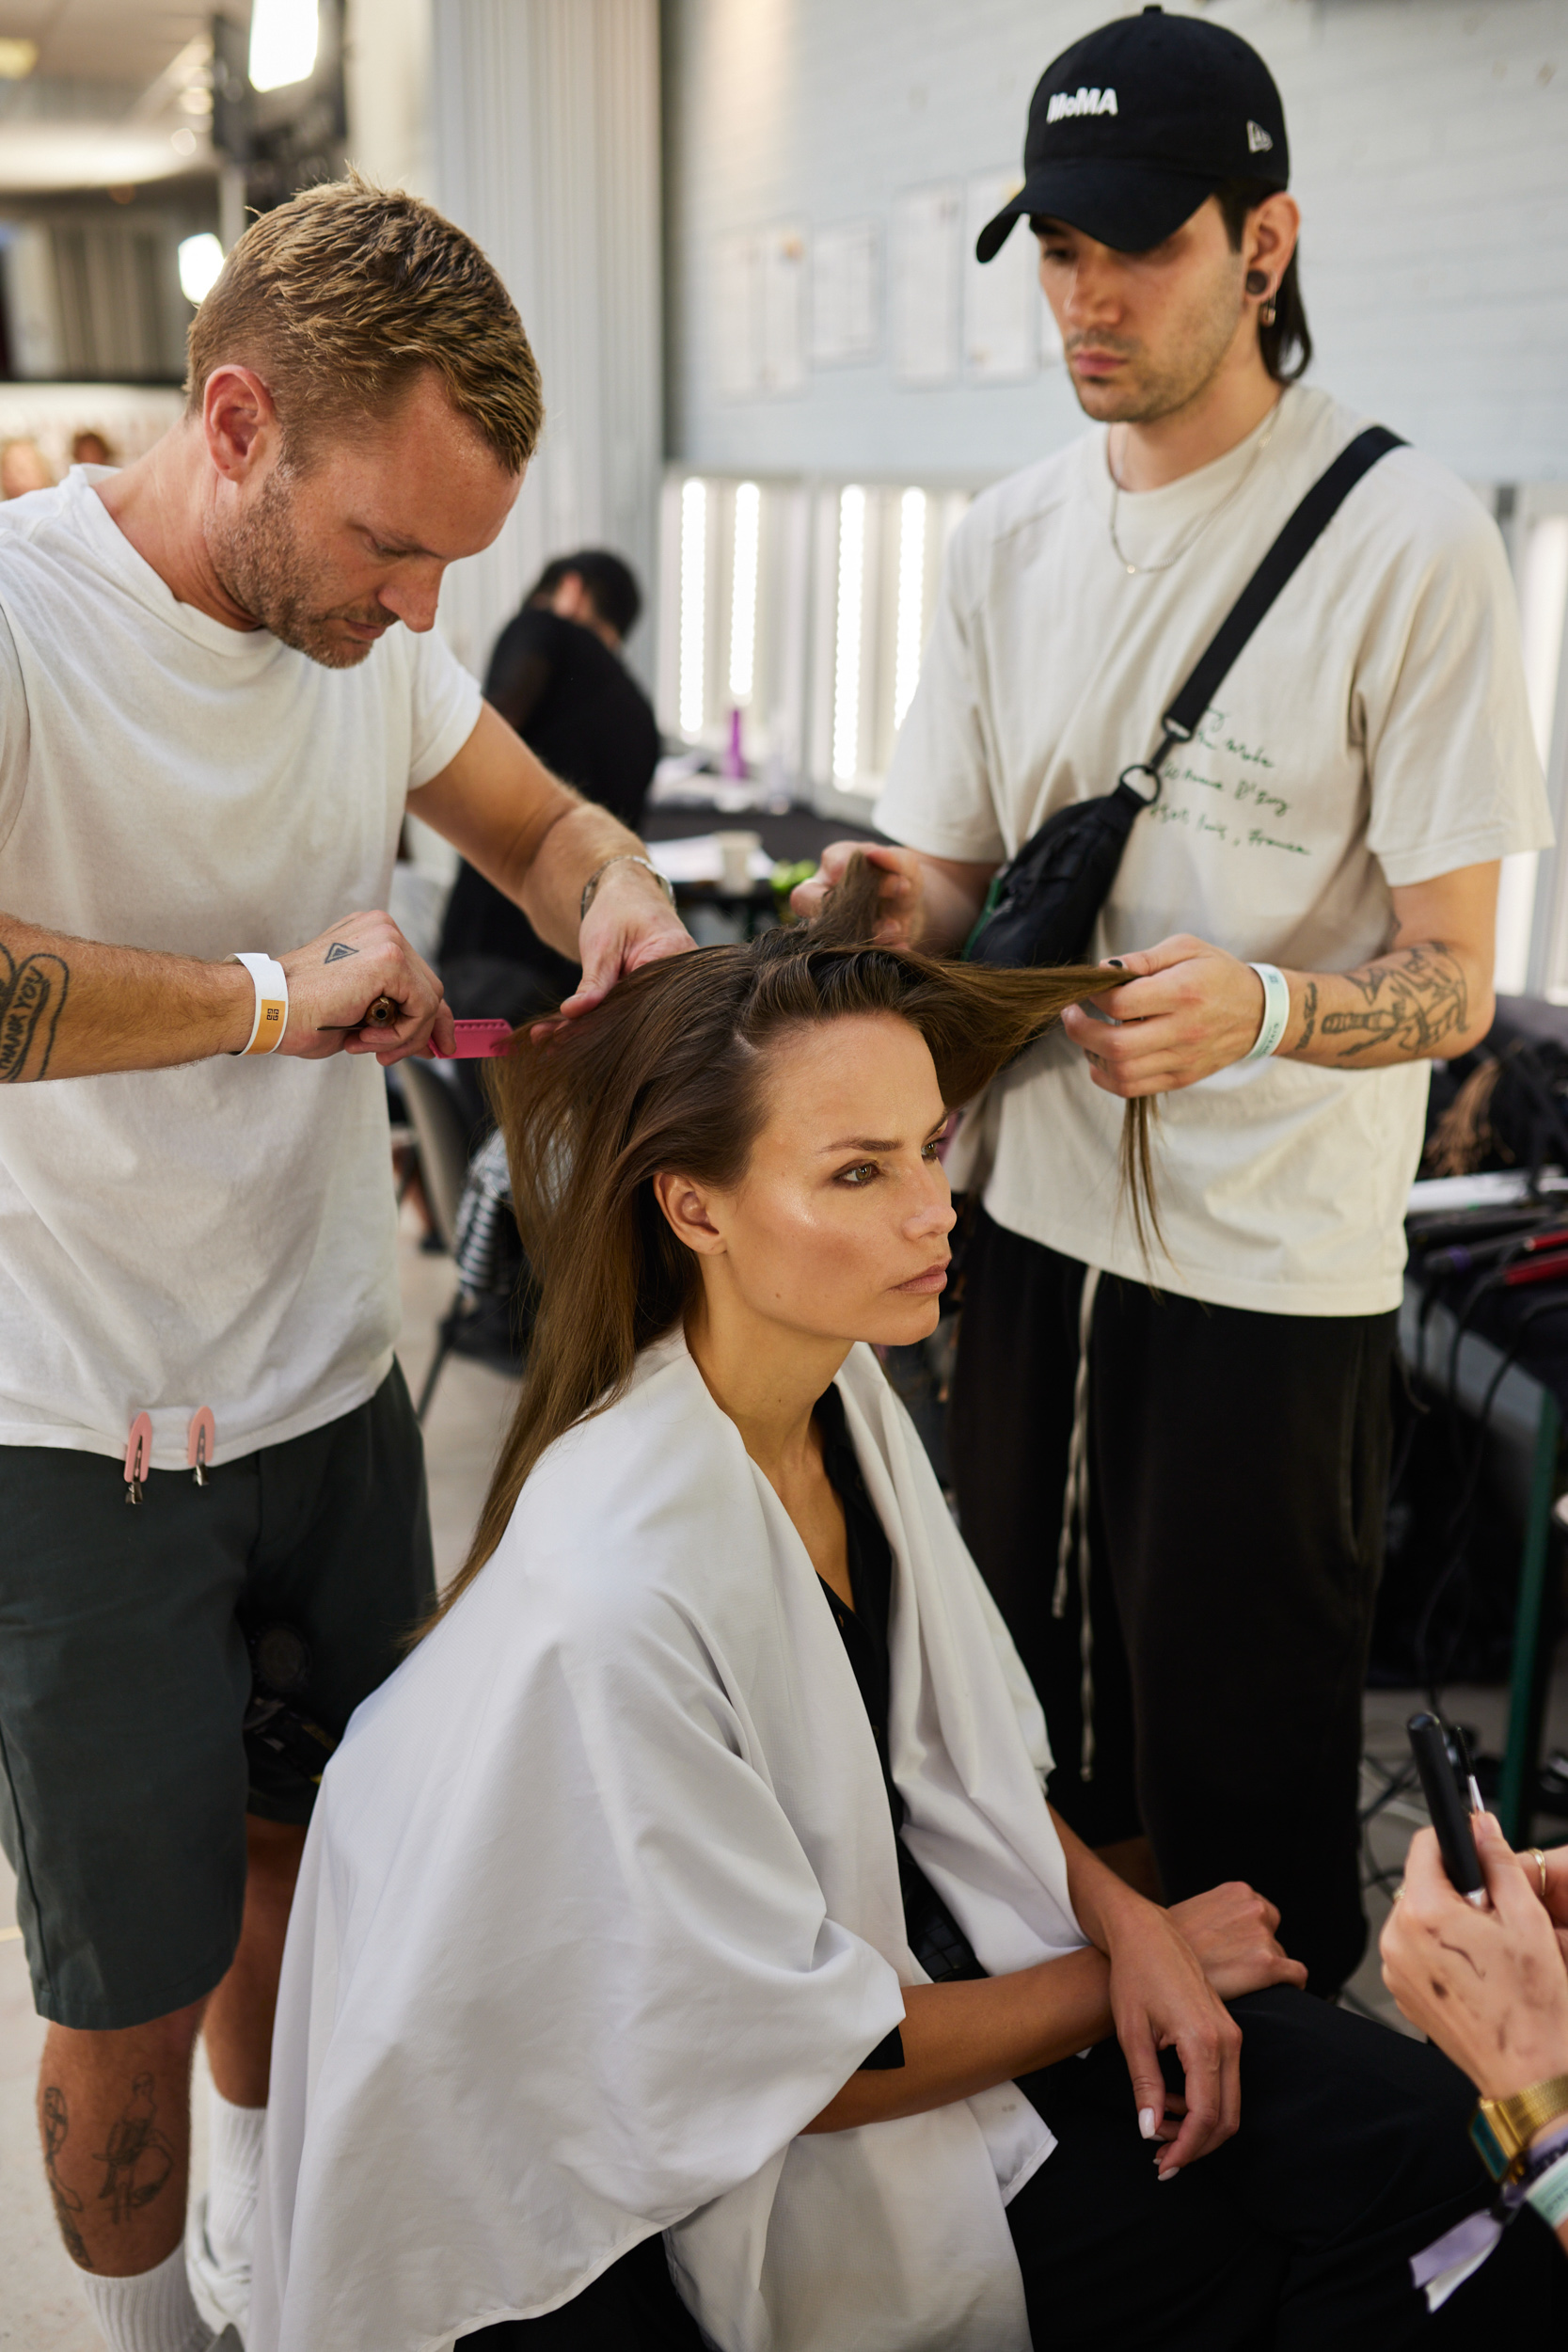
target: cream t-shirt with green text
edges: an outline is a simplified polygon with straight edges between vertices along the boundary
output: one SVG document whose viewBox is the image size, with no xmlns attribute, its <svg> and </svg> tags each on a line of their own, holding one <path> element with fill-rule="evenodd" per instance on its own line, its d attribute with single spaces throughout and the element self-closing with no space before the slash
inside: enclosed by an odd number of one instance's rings
<svg viewBox="0 0 1568 2352">
<path fill-rule="evenodd" d="M 1195 739 L 1167 760 L 1160 802 L 1136 822 L 1089 952 L 1103 958 L 1189 931 L 1247 960 L 1309 970 L 1348 970 L 1385 949 L 1394 930 L 1390 890 L 1550 842 L 1550 819 L 1528 711 L 1513 591 L 1497 529 L 1467 486 L 1415 449 L 1385 456 L 1350 494 L 1225 679 Z M 918 689 L 899 739 L 877 822 L 895 839 L 939 857 L 1001 864 L 1062 805 L 1107 791 L 1160 741 L 1160 718 L 1295 504 L 1365 422 L 1322 391 L 1298 387 L 1284 392 L 1276 419 L 1217 462 L 1158 490 L 1119 499 L 1116 532 L 1128 562 L 1164 568 L 1130 574 L 1110 540 L 1112 486 L 1102 429 L 980 496 L 954 532 Z M 1156 1184 L 1169 1255 L 1153 1268 L 1161 1288 L 1229 1307 L 1303 1314 L 1376 1313 L 1400 1302 L 1403 1209 L 1420 1151 L 1430 1065 L 1330 1070 L 1278 1058 L 1239 1064 L 1160 1099 Z M 1092 1085 L 1083 1055 L 1057 1033 L 1019 1060 L 992 1091 L 994 1157 L 983 1198 L 998 1223 L 1076 1259 L 1136 1279 L 1146 1273 L 1116 1179 L 1122 1103 Z"/>
</svg>

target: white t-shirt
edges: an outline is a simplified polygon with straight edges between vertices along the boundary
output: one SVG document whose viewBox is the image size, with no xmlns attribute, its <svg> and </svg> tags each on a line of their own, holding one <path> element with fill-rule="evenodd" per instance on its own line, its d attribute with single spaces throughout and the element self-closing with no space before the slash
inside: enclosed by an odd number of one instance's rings
<svg viewBox="0 0 1568 2352">
<path fill-rule="evenodd" d="M 1402 448 L 1385 456 L 1354 490 L 1240 656 L 1193 742 L 1171 755 L 1159 804 L 1135 824 L 1089 953 L 1099 959 L 1189 931 L 1244 958 L 1301 969 L 1349 970 L 1388 946 L 1391 889 L 1550 842 L 1550 820 L 1527 707 L 1513 593 L 1497 531 L 1471 492 L 1438 464 Z M 1160 718 L 1293 507 L 1365 422 L 1316 389 L 1291 389 L 1250 475 L 1259 433 L 1205 469 L 1118 503 L 1117 536 L 1131 562 L 1160 564 L 1207 514 L 1213 517 L 1169 569 L 1131 577 L 1111 546 L 1105 433 L 1098 431 L 979 498 L 953 533 L 932 634 L 877 820 L 894 838 L 942 858 L 1001 864 L 1059 806 L 1106 791 L 1160 740 Z M 1172 1262 L 1156 1264 L 1161 1288 L 1238 1308 L 1307 1314 L 1377 1313 L 1400 1302 L 1404 1199 L 1419 1155 L 1429 1066 L 1333 1071 L 1278 1058 L 1238 1065 L 1159 1100 L 1157 1195 Z M 997 1222 L 1069 1256 L 1136 1280 L 1146 1273 L 1116 1182 L 1121 1102 L 1092 1086 L 1083 1056 L 1057 1033 L 1019 1061 L 993 1091 L 994 1159 L 984 1200 Z"/>
<path fill-rule="evenodd" d="M 450 763 L 478 722 L 480 691 L 436 636 L 390 631 L 356 670 L 327 671 L 264 632 L 241 633 L 181 604 L 117 528 L 92 486 L 104 469 L 75 469 L 62 485 L 0 508 L 0 907 L 25 921 L 91 940 L 215 959 L 239 949 L 284 953 L 351 912 L 385 906 L 407 793 Z M 190 1416 L 204 1404 L 215 1414 L 218 1460 L 310 1430 L 361 1404 L 386 1376 L 399 1317 L 384 1074 L 372 1057 L 218 1057 L 183 1068 L 0 1088 L 0 1442 L 122 1453 L 133 1415 L 150 1412 L 155 1468 L 183 1466 Z"/>
</svg>

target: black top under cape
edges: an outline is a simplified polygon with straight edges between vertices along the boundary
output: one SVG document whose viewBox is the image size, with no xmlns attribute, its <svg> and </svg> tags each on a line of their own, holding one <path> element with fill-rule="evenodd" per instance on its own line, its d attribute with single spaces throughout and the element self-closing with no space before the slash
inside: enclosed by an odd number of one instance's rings
<svg viewBox="0 0 1568 2352">
<path fill-rule="evenodd" d="M 839 1629 L 875 1738 L 895 1833 L 906 1931 L 911 1949 L 932 1981 L 975 1980 L 988 1975 L 957 1920 L 907 1846 L 902 1835 L 907 1809 L 891 1770 L 888 1731 L 890 1691 L 889 1621 L 894 1561 L 887 1535 L 866 1491 L 838 1391 L 831 1387 L 815 1408 L 814 1418 L 821 1440 L 824 1469 L 844 1511 L 852 1611 L 825 1580 L 818 1580 Z M 903 2064 L 902 2040 L 896 2027 L 862 2064 L 876 2069 Z"/>
</svg>

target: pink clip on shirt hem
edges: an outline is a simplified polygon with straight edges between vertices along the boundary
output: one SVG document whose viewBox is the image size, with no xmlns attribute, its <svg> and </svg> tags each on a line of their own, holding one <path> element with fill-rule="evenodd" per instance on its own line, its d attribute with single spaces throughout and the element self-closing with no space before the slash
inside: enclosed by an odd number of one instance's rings
<svg viewBox="0 0 1568 2352">
<path fill-rule="evenodd" d="M 135 1416 L 130 1425 L 124 1460 L 124 1477 L 127 1488 L 127 1503 L 135 1504 L 141 1502 L 142 1480 L 150 1467 L 152 1443 L 152 1430 L 150 1415 L 144 1410 Z"/>
<path fill-rule="evenodd" d="M 187 1448 L 187 1464 L 194 1470 L 196 1483 L 204 1486 L 206 1470 L 211 1466 L 215 1449 L 215 1421 L 211 1408 L 203 1405 L 194 1415 L 189 1427 Z"/>
</svg>

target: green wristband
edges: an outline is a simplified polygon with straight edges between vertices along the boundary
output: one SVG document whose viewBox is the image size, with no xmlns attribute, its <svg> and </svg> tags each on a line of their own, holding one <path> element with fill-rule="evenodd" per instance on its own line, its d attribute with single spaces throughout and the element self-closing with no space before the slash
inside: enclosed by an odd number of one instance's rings
<svg viewBox="0 0 1568 2352">
<path fill-rule="evenodd" d="M 1530 2185 L 1527 2192 L 1527 2201 L 1554 2232 L 1568 2216 L 1568 2149 L 1564 2149 L 1555 2161 Z"/>
</svg>

